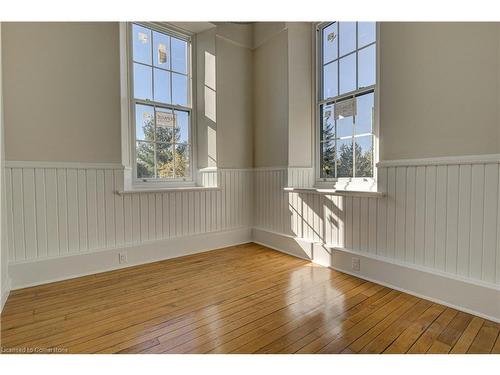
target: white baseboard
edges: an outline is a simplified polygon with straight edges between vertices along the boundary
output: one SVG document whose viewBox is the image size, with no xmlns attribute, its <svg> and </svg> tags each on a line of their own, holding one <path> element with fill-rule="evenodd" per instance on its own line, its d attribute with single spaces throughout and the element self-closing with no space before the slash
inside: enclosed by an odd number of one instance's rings
<svg viewBox="0 0 500 375">
<path fill-rule="evenodd" d="M 10 293 L 11 287 L 11 280 L 12 279 L 8 278 L 1 284 L 0 297 L 0 314 L 2 312 L 8 297 Z"/>
<path fill-rule="evenodd" d="M 290 236 L 255 228 L 252 231 L 253 241 L 291 255 L 310 260 L 315 263 L 373 282 L 450 307 L 488 319 L 500 323 L 500 287 L 440 273 L 433 272 L 393 261 L 350 250 L 331 247 L 323 244 L 307 242 Z M 352 256 L 360 259 L 360 271 L 352 271 Z"/>
<path fill-rule="evenodd" d="M 207 251 L 239 244 L 251 242 L 251 228 L 241 228 L 240 229 L 180 237 L 157 241 L 150 241 L 135 245 L 103 250 L 50 258 L 33 261 L 14 262 L 9 264 L 9 274 L 12 280 L 12 290 L 32 286 L 103 272 L 123 268 Z M 126 251 L 128 260 L 127 264 L 118 264 L 118 253 Z"/>
</svg>

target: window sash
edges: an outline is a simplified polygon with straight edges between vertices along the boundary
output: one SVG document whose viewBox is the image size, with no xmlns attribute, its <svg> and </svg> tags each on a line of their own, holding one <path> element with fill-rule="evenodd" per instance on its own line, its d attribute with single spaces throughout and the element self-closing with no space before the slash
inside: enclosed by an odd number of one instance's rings
<svg viewBox="0 0 500 375">
<path fill-rule="evenodd" d="M 133 126 L 131 126 L 132 172 L 133 179 L 135 184 L 148 183 L 194 183 L 194 160 L 195 156 L 193 144 L 193 112 L 192 108 L 193 98 L 192 63 L 192 42 L 191 37 L 166 27 L 148 23 L 136 22 L 129 23 L 127 32 L 129 37 L 128 50 L 129 83 L 130 111 L 130 118 Z M 146 178 L 138 177 L 137 172 L 137 142 L 151 143 L 155 144 L 154 161 L 154 173 L 157 174 L 156 159 L 156 144 L 164 144 L 162 142 L 139 140 L 136 135 L 137 130 L 136 115 L 136 104 L 175 111 L 174 110 L 187 112 L 188 116 L 188 142 L 171 143 L 174 145 L 179 144 L 187 145 L 189 149 L 189 173 L 184 177 L 160 177 Z M 169 69 L 158 67 L 154 65 L 154 51 L 152 45 L 151 52 L 152 56 L 151 65 L 140 62 L 134 60 L 133 51 L 133 26 L 135 24 L 144 27 L 150 30 L 165 34 L 171 37 L 183 40 L 187 43 L 187 54 L 186 58 L 187 70 L 186 74 Z M 152 90 L 154 99 L 154 69 L 158 69 L 164 71 L 181 75 L 187 77 L 187 106 L 159 102 L 154 100 L 136 99 L 134 95 L 134 64 L 140 64 L 144 66 L 152 68 Z M 173 91 L 172 82 L 170 83 L 170 97 L 172 98 Z M 169 48 L 170 58 L 172 58 L 171 47 Z M 154 116 L 155 126 L 156 129 L 156 116 Z"/>
<path fill-rule="evenodd" d="M 376 142 L 378 131 L 378 70 L 379 52 L 378 47 L 379 37 L 378 26 L 376 23 L 375 36 L 375 41 L 365 44 L 361 47 L 358 46 L 358 25 L 356 25 L 356 44 L 355 49 L 347 53 L 340 55 L 340 47 L 337 41 L 337 56 L 331 60 L 323 61 L 324 50 L 323 49 L 324 30 L 335 22 L 330 22 L 317 25 L 316 32 L 316 102 L 315 115 L 317 119 L 316 124 L 317 133 L 316 142 L 317 147 L 316 176 L 317 181 L 322 182 L 335 182 L 351 180 L 375 180 L 376 176 L 376 167 L 375 169 L 377 147 Z M 355 134 L 355 130 L 356 124 L 354 119 L 352 127 L 352 136 L 341 137 L 337 137 L 336 132 L 332 141 L 336 143 L 337 140 L 352 139 L 355 143 L 355 139 L 364 136 L 372 136 L 372 177 L 356 177 L 356 161 L 355 148 L 353 147 L 352 173 L 350 177 L 337 177 L 337 150 L 335 150 L 335 177 L 322 177 L 323 172 L 322 168 L 323 164 L 323 144 L 327 142 L 323 140 L 323 124 L 321 111 L 323 106 L 337 103 L 349 98 L 354 98 L 374 92 L 374 105 L 375 111 L 372 133 Z M 339 64 L 340 59 L 353 54 L 358 54 L 362 51 L 375 45 L 376 51 L 375 84 L 369 86 L 358 88 L 359 80 L 358 74 L 359 58 L 356 59 L 356 89 L 348 92 L 337 95 L 332 97 L 324 98 L 324 67 L 330 64 L 337 62 L 337 86 L 340 79 Z M 341 87 L 337 87 L 338 93 Z"/>
</svg>

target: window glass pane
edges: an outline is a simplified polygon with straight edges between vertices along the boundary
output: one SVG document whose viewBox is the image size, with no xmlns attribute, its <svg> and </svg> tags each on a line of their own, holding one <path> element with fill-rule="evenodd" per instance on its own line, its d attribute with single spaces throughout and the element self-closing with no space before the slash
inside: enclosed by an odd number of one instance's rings
<svg viewBox="0 0 500 375">
<path fill-rule="evenodd" d="M 337 23 L 333 23 L 333 24 L 323 29 L 323 63 L 325 64 L 337 58 L 338 54 L 338 38 Z"/>
<path fill-rule="evenodd" d="M 336 61 L 324 66 L 323 71 L 323 97 L 324 99 L 337 96 L 338 94 L 338 78 L 337 61 Z"/>
<path fill-rule="evenodd" d="M 363 49 L 358 52 L 359 59 L 358 72 L 358 88 L 366 87 L 372 85 L 376 83 L 376 45 L 372 45 Z"/>
<path fill-rule="evenodd" d="M 340 59 L 340 65 L 339 69 L 340 73 L 339 86 L 339 94 L 342 94 L 356 90 L 356 55 L 355 53 Z"/>
<path fill-rule="evenodd" d="M 180 111 L 175 111 L 176 124 L 176 128 L 175 143 L 189 143 L 189 116 L 188 112 Z"/>
<path fill-rule="evenodd" d="M 170 69 L 170 37 L 164 34 L 153 31 L 153 60 L 154 66 L 159 67 L 165 69 Z"/>
<path fill-rule="evenodd" d="M 325 142 L 326 141 L 330 141 L 334 140 L 335 136 L 335 129 L 334 116 L 333 105 L 332 104 L 328 105 L 323 105 L 321 111 L 322 124 L 322 128 L 321 141 Z"/>
<path fill-rule="evenodd" d="M 321 143 L 321 178 L 335 178 L 335 141 L 330 141 Z"/>
<path fill-rule="evenodd" d="M 174 130 L 175 118 L 172 110 L 160 108 L 156 108 L 156 142 L 167 143 L 174 143 Z"/>
<path fill-rule="evenodd" d="M 136 142 L 137 174 L 137 178 L 154 178 L 154 143 L 144 142 Z"/>
<path fill-rule="evenodd" d="M 187 74 L 187 42 L 180 40 L 176 38 L 172 37 L 171 40 L 172 62 L 172 70 L 181 73 Z"/>
<path fill-rule="evenodd" d="M 353 116 L 344 117 L 340 116 L 339 117 L 336 122 L 336 136 L 337 138 L 344 137 L 352 137 L 353 133 L 353 125 L 354 121 Z"/>
<path fill-rule="evenodd" d="M 376 37 L 376 23 L 374 22 L 358 22 L 358 48 L 360 48 L 375 41 Z"/>
<path fill-rule="evenodd" d="M 188 105 L 187 88 L 187 76 L 182 75 L 180 74 L 172 73 L 172 104 L 186 106 Z"/>
<path fill-rule="evenodd" d="M 373 129 L 374 109 L 374 93 L 369 93 L 364 95 L 357 97 L 357 103 L 356 124 L 355 129 L 357 134 L 372 133 Z"/>
<path fill-rule="evenodd" d="M 340 56 L 344 55 L 355 50 L 356 48 L 356 22 L 339 22 L 339 42 Z"/>
<path fill-rule="evenodd" d="M 373 166 L 372 159 L 373 161 L 372 140 L 373 136 L 369 136 L 355 137 L 355 143 L 356 177 L 373 177 Z"/>
<path fill-rule="evenodd" d="M 175 170 L 175 177 L 188 177 L 190 173 L 189 146 L 182 144 L 176 144 L 175 147 L 175 160 L 174 164 Z"/>
<path fill-rule="evenodd" d="M 164 71 L 160 69 L 154 68 L 154 95 L 155 101 L 162 103 L 171 103 L 170 72 Z"/>
<path fill-rule="evenodd" d="M 134 97 L 137 99 L 152 100 L 152 68 L 140 64 L 134 63 Z"/>
<path fill-rule="evenodd" d="M 139 62 L 151 65 L 151 31 L 148 29 L 138 25 L 132 24 L 133 44 L 133 61 Z"/>
<path fill-rule="evenodd" d="M 157 178 L 166 178 L 173 177 L 174 166 L 173 161 L 173 144 L 165 144 L 161 143 L 157 145 L 157 150 L 156 154 L 157 162 Z"/>
<path fill-rule="evenodd" d="M 136 127 L 136 139 L 139 140 L 154 141 L 154 111 L 153 107 L 144 105 L 135 105 Z"/>
<path fill-rule="evenodd" d="M 349 139 L 341 140 L 337 140 L 337 152 L 336 156 L 337 164 L 337 177 L 353 177 L 353 147 L 352 138 Z"/>
</svg>

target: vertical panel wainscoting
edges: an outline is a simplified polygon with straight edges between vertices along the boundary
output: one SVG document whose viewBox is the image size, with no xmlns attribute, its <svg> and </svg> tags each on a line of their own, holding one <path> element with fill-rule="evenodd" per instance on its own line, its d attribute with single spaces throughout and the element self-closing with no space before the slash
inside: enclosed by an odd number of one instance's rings
<svg viewBox="0 0 500 375">
<path fill-rule="evenodd" d="M 146 192 L 119 195 L 117 191 L 123 190 L 123 169 L 118 165 L 63 164 L 37 163 L 32 166 L 25 162 L 21 163 L 11 162 L 6 167 L 8 234 L 10 269 L 14 288 L 68 277 L 71 273 L 59 274 L 50 267 L 55 262 L 84 262 L 83 255 L 91 255 L 93 259 L 87 270 L 82 270 L 77 273 L 92 273 L 92 264 L 102 270 L 118 267 L 118 257 L 114 250 L 128 249 L 128 265 L 183 255 L 189 253 L 250 241 L 250 229 L 252 222 L 252 170 L 237 169 L 211 170 L 203 172 L 202 180 L 211 182 L 212 188 L 218 182 L 218 188 L 188 191 Z M 36 269 L 39 275 L 25 276 L 26 272 L 32 273 Z M 99 264 L 99 256 L 108 258 L 102 260 L 105 264 Z M 212 234 L 211 238 L 200 236 L 208 233 Z M 155 245 L 160 248 L 148 254 Z M 62 266 L 66 263 L 56 263 Z"/>
<path fill-rule="evenodd" d="M 254 241 L 354 274 L 413 292 L 496 320 L 500 320 L 500 241 L 499 156 L 494 156 L 394 161 L 381 163 L 378 172 L 379 191 L 387 192 L 385 197 L 339 196 L 326 194 L 295 192 L 282 193 L 284 182 L 289 180 L 284 169 L 257 170 L 255 181 L 255 218 Z M 428 289 L 420 289 L 424 275 L 438 276 L 451 281 L 447 293 L 437 293 L 430 284 Z M 459 299 L 464 283 L 478 288 L 484 298 L 470 295 Z M 350 260 L 354 255 L 361 258 L 361 271 L 353 270 Z M 399 271 L 413 282 L 398 280 L 395 276 Z M 482 302 L 464 307 L 466 298 Z M 378 263 L 392 266 L 388 268 L 379 267 Z M 382 270 L 385 274 L 371 272 L 375 269 Z"/>
</svg>

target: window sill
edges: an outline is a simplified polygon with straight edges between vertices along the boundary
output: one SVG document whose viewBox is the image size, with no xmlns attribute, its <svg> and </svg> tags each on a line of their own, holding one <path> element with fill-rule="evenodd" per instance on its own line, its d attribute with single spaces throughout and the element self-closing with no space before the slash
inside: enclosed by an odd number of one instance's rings
<svg viewBox="0 0 500 375">
<path fill-rule="evenodd" d="M 202 191 L 217 191 L 222 188 L 215 186 L 208 187 L 200 186 L 187 186 L 183 187 L 177 187 L 155 188 L 138 188 L 116 191 L 115 193 L 119 195 L 123 195 L 141 193 L 158 193 L 179 192 Z"/>
<path fill-rule="evenodd" d="M 367 197 L 382 198 L 387 194 L 383 192 L 371 191 L 342 190 L 337 189 L 317 188 L 302 188 L 286 187 L 283 189 L 287 192 L 310 193 L 316 194 L 327 195 L 345 196 L 360 197 Z"/>
</svg>

